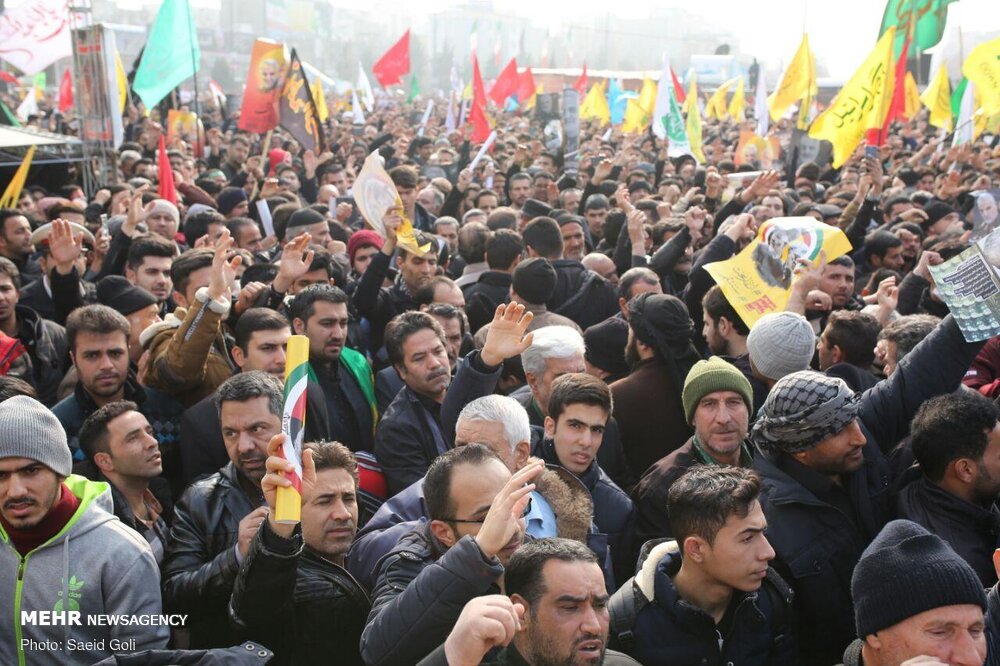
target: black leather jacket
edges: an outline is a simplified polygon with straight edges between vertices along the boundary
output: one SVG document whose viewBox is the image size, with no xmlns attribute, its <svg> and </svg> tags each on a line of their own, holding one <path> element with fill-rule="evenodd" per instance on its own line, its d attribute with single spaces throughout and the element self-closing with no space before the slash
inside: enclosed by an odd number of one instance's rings
<svg viewBox="0 0 1000 666">
<path fill-rule="evenodd" d="M 191 648 L 226 647 L 239 641 L 231 629 L 227 609 L 239 568 L 234 545 L 237 541 L 239 521 L 254 510 L 262 501 L 250 498 L 239 484 L 236 468 L 230 463 L 215 474 L 197 482 L 188 489 L 175 507 L 170 543 L 162 566 L 163 602 L 165 612 L 187 614 Z"/>
<path fill-rule="evenodd" d="M 271 664 L 314 664 L 326 662 L 335 654 L 337 664 L 363 665 L 359 647 L 360 639 L 371 605 L 365 590 L 346 570 L 303 545 L 300 524 L 288 540 L 275 534 L 266 519 L 252 542 L 247 556 L 240 568 L 230 603 L 230 616 L 240 629 L 272 648 L 276 654 Z"/>
</svg>

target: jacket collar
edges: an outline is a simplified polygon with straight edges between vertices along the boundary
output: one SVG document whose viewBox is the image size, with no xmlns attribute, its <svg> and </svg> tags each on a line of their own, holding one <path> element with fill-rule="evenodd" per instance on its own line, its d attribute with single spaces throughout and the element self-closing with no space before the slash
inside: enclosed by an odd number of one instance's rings
<svg viewBox="0 0 1000 666">
<path fill-rule="evenodd" d="M 130 365 L 124 385 L 123 399 L 134 402 L 141 408 L 146 399 L 146 391 L 138 384 L 136 376 Z M 74 395 L 81 407 L 86 412 L 90 412 L 95 411 L 98 407 L 92 397 L 84 388 L 81 381 L 78 380 L 74 388 Z"/>
<path fill-rule="evenodd" d="M 572 473 L 575 477 L 579 479 L 583 484 L 592 494 L 601 477 L 601 470 L 595 458 L 586 471 L 581 474 Z M 565 468 L 560 461 L 556 452 L 553 439 L 543 438 L 541 445 L 540 457 L 550 466 Z"/>
<path fill-rule="evenodd" d="M 970 503 L 929 481 L 926 476 L 922 476 L 916 483 L 915 490 L 928 502 L 957 520 L 980 527 L 1000 526 L 1000 510 L 995 503 L 986 508 Z"/>
</svg>

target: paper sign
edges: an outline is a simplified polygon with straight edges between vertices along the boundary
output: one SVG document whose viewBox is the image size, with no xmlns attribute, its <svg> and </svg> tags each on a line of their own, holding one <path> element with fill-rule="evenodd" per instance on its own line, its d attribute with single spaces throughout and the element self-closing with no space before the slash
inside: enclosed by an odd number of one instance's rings
<svg viewBox="0 0 1000 666">
<path fill-rule="evenodd" d="M 761 226 L 756 237 L 744 250 L 731 259 L 706 265 L 705 268 L 720 286 L 727 299 L 749 328 L 763 315 L 784 310 L 789 299 L 794 269 L 799 259 L 817 260 L 821 251 L 825 249 L 827 262 L 851 251 L 851 245 L 843 231 L 835 227 L 822 223 L 811 217 L 772 218 Z"/>
<path fill-rule="evenodd" d="M 352 192 L 356 205 L 371 228 L 385 239 L 386 235 L 383 218 L 389 210 L 396 208 L 403 209 L 402 203 L 395 186 L 384 167 L 383 160 L 377 151 L 373 151 L 366 159 L 360 172 L 355 180 Z M 404 222 L 396 231 L 397 245 L 411 252 L 423 255 L 431 248 L 431 244 L 417 246 L 412 222 L 404 217 Z"/>
<path fill-rule="evenodd" d="M 968 342 L 975 342 L 985 340 L 1000 334 L 1000 279 L 997 268 L 1000 264 L 1000 231 L 994 231 L 962 253 L 939 265 L 930 267 L 938 295 L 948 306 Z"/>
<path fill-rule="evenodd" d="M 258 200 L 256 204 L 260 220 L 265 232 L 265 236 L 275 236 L 275 232 L 269 206 L 265 200 Z"/>
<path fill-rule="evenodd" d="M 486 153 L 493 144 L 497 137 L 497 131 L 493 130 L 473 159 L 469 166 L 470 171 L 474 173 L 479 161 L 483 158 Z"/>
</svg>

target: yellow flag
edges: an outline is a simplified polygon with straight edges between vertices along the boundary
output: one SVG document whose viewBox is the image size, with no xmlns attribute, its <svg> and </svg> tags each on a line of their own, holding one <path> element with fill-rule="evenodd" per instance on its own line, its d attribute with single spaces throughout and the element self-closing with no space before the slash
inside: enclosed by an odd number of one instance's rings
<svg viewBox="0 0 1000 666">
<path fill-rule="evenodd" d="M 317 114 L 321 122 L 325 122 L 329 116 L 329 112 L 324 91 L 322 85 L 321 77 L 317 76 L 310 87 L 312 96 L 317 110 Z"/>
<path fill-rule="evenodd" d="M 829 106 L 812 124 L 809 130 L 809 136 L 815 139 L 826 139 L 833 144 L 833 167 L 838 168 L 845 163 L 869 129 L 880 129 L 883 125 L 891 100 L 894 82 L 893 40 L 896 27 L 889 27 L 864 62 L 840 91 Z"/>
<path fill-rule="evenodd" d="M 703 146 L 702 129 L 700 115 L 696 104 L 692 106 L 693 112 L 688 113 L 686 119 L 686 131 L 691 151 L 695 158 L 700 163 L 707 162 L 703 152 Z"/>
<path fill-rule="evenodd" d="M 645 78 L 641 89 L 638 98 L 628 100 L 622 130 L 627 133 L 644 131 L 650 124 L 657 94 L 657 85 L 650 78 Z"/>
<path fill-rule="evenodd" d="M 768 105 L 772 120 L 777 121 L 783 117 L 790 107 L 808 94 L 811 87 L 815 85 L 815 79 L 813 59 L 809 46 L 807 34 L 803 34 L 802 40 L 792 60 L 784 72 L 779 84 L 768 98 Z"/>
<path fill-rule="evenodd" d="M 128 93 L 128 82 L 124 67 L 119 52 L 115 51 L 115 64 L 117 84 L 119 95 L 119 112 L 123 113 L 127 105 Z"/>
<path fill-rule="evenodd" d="M 29 147 L 24 159 L 0 198 L 0 208 L 15 208 L 26 180 L 35 151 L 37 146 L 33 145 Z"/>
<path fill-rule="evenodd" d="M 973 50 L 962 65 L 962 73 L 974 86 L 981 99 L 981 107 L 986 116 L 991 116 L 1000 112 L 1000 37 L 991 41 L 981 44 Z"/>
<path fill-rule="evenodd" d="M 604 124 L 610 123 L 610 110 L 608 105 L 603 83 L 598 82 L 593 85 L 579 108 L 579 117 L 583 119 L 598 119 Z"/>
<path fill-rule="evenodd" d="M 746 119 L 744 113 L 746 105 L 744 91 L 744 78 L 741 76 L 738 81 L 737 86 L 729 105 L 728 110 L 729 115 L 736 121 L 741 122 Z"/>
<path fill-rule="evenodd" d="M 907 71 L 905 81 L 905 108 L 904 113 L 907 119 L 911 119 L 920 111 L 920 97 L 916 82 L 911 72 Z"/>
<path fill-rule="evenodd" d="M 623 133 L 635 133 L 642 132 L 649 121 L 644 118 L 648 118 L 639 105 L 638 100 L 633 98 L 627 99 L 626 109 L 622 126 Z"/>
<path fill-rule="evenodd" d="M 685 114 L 690 114 L 693 107 L 695 113 L 699 113 L 698 104 L 698 91 L 695 72 L 691 71 L 691 78 L 683 107 L 682 108 Z"/>
<path fill-rule="evenodd" d="M 921 102 L 930 110 L 929 123 L 935 127 L 942 128 L 949 132 L 952 130 L 953 120 L 951 105 L 951 89 L 946 66 L 942 63 L 937 73 L 920 98 Z"/>
<path fill-rule="evenodd" d="M 721 120 L 725 118 L 727 114 L 726 98 L 732 81 L 731 80 L 722 84 L 712 95 L 707 102 L 705 111 L 706 117 Z"/>
</svg>

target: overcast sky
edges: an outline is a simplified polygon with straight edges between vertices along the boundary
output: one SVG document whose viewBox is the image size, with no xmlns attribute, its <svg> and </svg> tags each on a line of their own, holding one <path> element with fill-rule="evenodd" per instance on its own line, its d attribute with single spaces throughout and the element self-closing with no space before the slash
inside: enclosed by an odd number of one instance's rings
<svg viewBox="0 0 1000 666">
<path fill-rule="evenodd" d="M 740 50 L 762 59 L 769 68 L 776 69 L 788 62 L 798 45 L 803 27 L 809 34 L 810 42 L 818 60 L 825 64 L 831 78 L 847 79 L 863 60 L 875 42 L 885 5 L 883 0 L 695 0 L 684 2 L 673 0 L 658 0 L 657 7 L 682 7 L 705 16 L 707 22 L 716 22 L 732 31 L 740 42 Z M 604 16 L 610 9 L 613 17 L 640 18 L 649 11 L 649 0 L 613 3 L 605 0 L 494 0 L 494 7 L 532 18 L 535 25 L 557 31 L 566 23 L 589 23 L 593 16 Z M 948 27 L 978 34 L 981 39 L 1000 36 L 1000 0 L 960 0 L 949 5 Z M 385 0 L 386 5 L 402 15 L 419 7 L 420 14 L 427 14 L 444 7 L 465 5 L 453 0 L 422 0 L 418 4 L 408 0 Z M 357 0 L 330 0 L 334 5 L 358 8 Z M 974 44 L 967 34 L 964 46 L 966 55 Z M 651 67 L 658 67 L 659 54 L 651 54 Z"/>
</svg>

